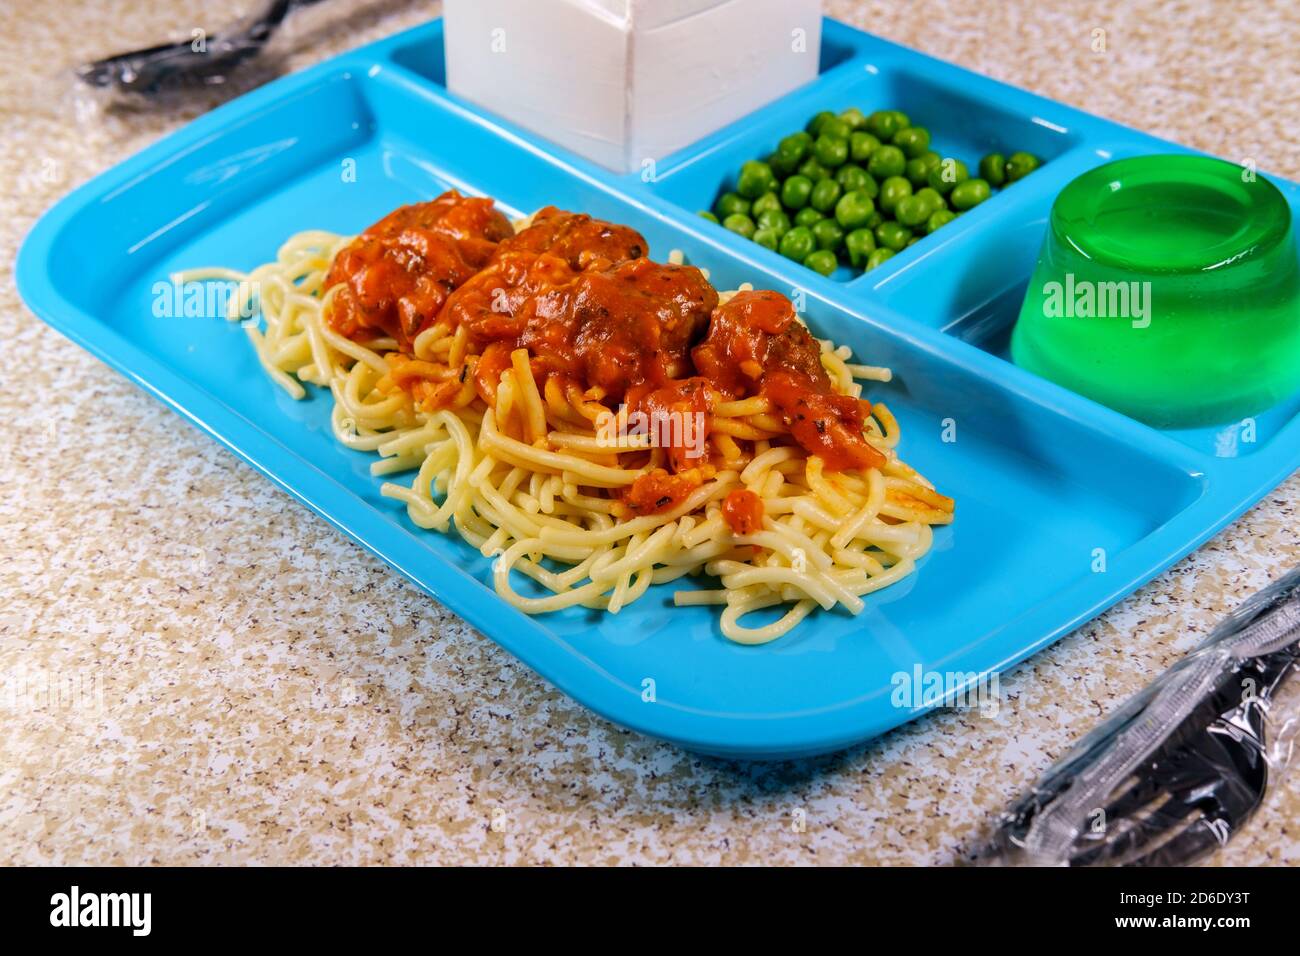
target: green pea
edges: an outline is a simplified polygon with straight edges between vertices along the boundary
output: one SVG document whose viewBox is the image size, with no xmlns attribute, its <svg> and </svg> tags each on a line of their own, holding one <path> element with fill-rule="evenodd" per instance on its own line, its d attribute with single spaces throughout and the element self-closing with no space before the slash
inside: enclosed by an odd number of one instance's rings
<svg viewBox="0 0 1300 956">
<path fill-rule="evenodd" d="M 802 158 L 791 153 L 784 153 L 779 149 L 774 152 L 764 160 L 772 170 L 776 177 L 783 178 L 794 172 Z"/>
<path fill-rule="evenodd" d="M 746 214 L 736 213 L 726 217 L 722 222 L 723 227 L 746 238 L 752 238 L 756 228 L 753 220 Z"/>
<path fill-rule="evenodd" d="M 911 120 L 901 111 L 885 110 L 874 112 L 868 117 L 866 127 L 869 132 L 876 136 L 883 142 L 889 142 L 901 130 L 909 126 Z"/>
<path fill-rule="evenodd" d="M 893 249 L 881 247 L 874 250 L 870 253 L 866 261 L 865 267 L 865 271 L 869 271 L 877 267 L 887 260 L 893 257 L 895 253 Z"/>
<path fill-rule="evenodd" d="M 844 239 L 845 248 L 851 265 L 856 268 L 863 268 L 868 257 L 876 248 L 875 238 L 871 230 L 865 228 L 861 228 L 849 232 Z"/>
<path fill-rule="evenodd" d="M 929 204 L 931 212 L 946 208 L 947 204 L 945 198 L 937 191 L 927 186 L 915 191 L 915 195 L 923 199 Z"/>
<path fill-rule="evenodd" d="M 901 200 L 912 195 L 912 185 L 907 179 L 901 176 L 893 176 L 888 178 L 880 185 L 879 204 L 883 213 L 890 214 L 895 214 L 896 207 Z"/>
<path fill-rule="evenodd" d="M 756 222 L 759 228 L 774 230 L 778 236 L 782 235 L 791 228 L 791 220 L 785 211 L 780 209 L 772 210 L 768 209 L 758 215 Z"/>
<path fill-rule="evenodd" d="M 927 180 L 929 186 L 945 196 L 952 191 L 955 185 L 968 179 L 969 173 L 965 164 L 959 160 L 949 157 L 945 157 L 930 170 Z"/>
<path fill-rule="evenodd" d="M 784 137 L 779 143 L 777 149 L 768 161 L 775 173 L 782 177 L 791 175 L 808 156 L 812 139 L 807 133 L 802 132 Z"/>
<path fill-rule="evenodd" d="M 865 183 L 870 179 L 869 174 L 861 167 L 853 163 L 846 163 L 837 172 L 834 178 L 846 192 L 865 187 Z"/>
<path fill-rule="evenodd" d="M 872 197 L 862 190 L 845 193 L 838 201 L 835 207 L 835 220 L 846 229 L 853 229 L 862 227 L 875 209 L 875 205 Z"/>
<path fill-rule="evenodd" d="M 771 168 L 767 163 L 756 160 L 750 160 L 743 164 L 738 178 L 736 191 L 745 198 L 754 199 L 774 188 L 776 180 Z"/>
<path fill-rule="evenodd" d="M 912 235 L 911 230 L 897 222 L 887 220 L 875 228 L 875 237 L 878 245 L 897 251 L 903 249 Z"/>
<path fill-rule="evenodd" d="M 900 200 L 895 207 L 895 215 L 899 223 L 910 228 L 919 227 L 925 223 L 933 211 L 926 199 L 917 195 L 910 195 Z"/>
<path fill-rule="evenodd" d="M 805 128 L 806 133 L 814 137 L 820 134 L 823 124 L 828 120 L 835 119 L 835 114 L 828 110 L 823 110 L 814 115 L 809 121 Z"/>
<path fill-rule="evenodd" d="M 857 130 L 863 127 L 866 122 L 866 116 L 861 110 L 856 107 L 851 107 L 839 113 L 839 118 L 849 126 L 851 130 Z"/>
<path fill-rule="evenodd" d="M 779 211 L 783 208 L 779 196 L 774 192 L 766 192 L 754 200 L 751 206 L 750 215 L 757 220 L 760 215 L 765 211 L 774 210 Z"/>
<path fill-rule="evenodd" d="M 827 213 L 835 206 L 842 193 L 842 187 L 832 179 L 823 179 L 815 184 L 810 199 L 811 206 L 820 212 Z"/>
<path fill-rule="evenodd" d="M 825 167 L 814 158 L 810 156 L 797 168 L 797 173 L 815 182 L 822 179 L 828 178 L 832 174 Z"/>
<path fill-rule="evenodd" d="M 824 166 L 831 168 L 841 166 L 848 158 L 849 148 L 847 138 L 836 138 L 824 133 L 816 139 L 812 148 L 812 152 L 815 159 Z"/>
<path fill-rule="evenodd" d="M 809 228 L 798 226 L 786 232 L 780 239 L 778 247 L 779 254 L 802 263 L 815 248 L 815 240 Z"/>
<path fill-rule="evenodd" d="M 835 254 L 827 250 L 818 250 L 809 254 L 803 261 L 804 265 L 824 276 L 830 276 L 835 270 L 838 264 Z"/>
<path fill-rule="evenodd" d="M 815 137 L 805 130 L 801 130 L 784 137 L 778 144 L 778 149 L 792 149 L 797 148 L 805 154 L 810 147 Z"/>
<path fill-rule="evenodd" d="M 898 131 L 891 140 L 892 144 L 902 149 L 907 157 L 913 159 L 920 158 L 929 150 L 930 134 L 924 127 L 908 127 Z"/>
<path fill-rule="evenodd" d="M 879 188 L 877 181 L 867 172 L 859 184 L 854 189 L 866 192 L 873 200 L 878 196 Z"/>
<path fill-rule="evenodd" d="M 888 142 L 898 130 L 894 126 L 894 122 L 890 117 L 890 110 L 876 110 L 868 116 L 866 127 L 867 131 L 878 137 L 883 142 Z"/>
<path fill-rule="evenodd" d="M 812 179 L 800 174 L 790 176 L 784 183 L 781 192 L 781 200 L 784 206 L 792 210 L 798 210 L 806 206 L 812 193 L 813 185 Z"/>
<path fill-rule="evenodd" d="M 979 161 L 979 171 L 980 177 L 987 181 L 991 186 L 1000 187 L 1006 182 L 1006 160 L 1003 154 L 994 152 L 986 155 Z"/>
<path fill-rule="evenodd" d="M 714 210 L 717 216 L 721 220 L 732 214 L 740 214 L 747 215 L 751 207 L 750 202 L 733 192 L 724 192 L 719 198 L 715 204 Z"/>
<path fill-rule="evenodd" d="M 811 145 L 813 138 L 807 133 L 802 131 L 782 138 L 778 144 L 777 153 L 794 158 L 796 165 L 805 158 Z"/>
<path fill-rule="evenodd" d="M 901 149 L 892 145 L 878 147 L 873 153 L 868 161 L 867 171 L 879 181 L 892 176 L 899 176 L 904 173 L 906 165 L 906 158 Z"/>
<path fill-rule="evenodd" d="M 843 243 L 845 231 L 835 219 L 825 218 L 811 226 L 811 230 L 818 249 L 828 250 L 832 252 L 838 252 Z"/>
<path fill-rule="evenodd" d="M 919 242 L 922 237 L 918 236 L 913 236 L 906 244 L 905 248 L 909 248 Z"/>
<path fill-rule="evenodd" d="M 1037 169 L 1041 161 L 1031 153 L 1023 152 L 1015 152 L 1008 157 L 1006 163 L 1006 181 L 1009 183 L 1017 181 Z"/>
<path fill-rule="evenodd" d="M 800 210 L 796 215 L 794 220 L 795 226 L 809 227 L 826 217 L 822 213 L 810 206 Z"/>
<path fill-rule="evenodd" d="M 834 139 L 841 139 L 847 142 L 853 130 L 846 121 L 838 117 L 834 117 L 823 122 L 817 134 L 819 137 L 823 135 L 828 136 Z"/>
<path fill-rule="evenodd" d="M 875 210 L 868 218 L 863 228 L 865 228 L 873 230 L 884 221 L 884 216 L 879 210 Z"/>
<path fill-rule="evenodd" d="M 968 210 L 990 198 L 991 192 L 989 184 L 982 179 L 976 178 L 963 181 L 955 186 L 950 195 L 950 200 L 954 209 L 962 211 Z"/>
<path fill-rule="evenodd" d="M 928 178 L 929 169 L 923 158 L 909 159 L 905 165 L 904 176 L 916 187 L 921 187 L 927 182 Z"/>
<path fill-rule="evenodd" d="M 925 227 L 925 231 L 929 234 L 933 232 L 957 218 L 957 214 L 950 210 L 946 209 L 940 209 L 932 214 L 927 221 Z"/>
<path fill-rule="evenodd" d="M 773 229 L 759 228 L 754 233 L 752 237 L 753 241 L 770 250 L 776 251 L 778 247 L 780 237 Z"/>
<path fill-rule="evenodd" d="M 702 210 L 697 213 L 700 217 L 716 224 L 719 224 L 719 219 L 713 212 L 706 210 Z"/>
<path fill-rule="evenodd" d="M 860 163 L 866 162 L 874 151 L 880 147 L 881 143 L 877 137 L 865 131 L 855 130 L 850 136 L 849 142 L 850 146 L 850 157 L 853 162 Z"/>
<path fill-rule="evenodd" d="M 906 166 L 904 175 L 912 182 L 914 187 L 921 187 L 926 185 L 930 170 L 940 162 L 941 158 L 938 153 L 927 151 L 919 157 L 908 160 Z"/>
</svg>

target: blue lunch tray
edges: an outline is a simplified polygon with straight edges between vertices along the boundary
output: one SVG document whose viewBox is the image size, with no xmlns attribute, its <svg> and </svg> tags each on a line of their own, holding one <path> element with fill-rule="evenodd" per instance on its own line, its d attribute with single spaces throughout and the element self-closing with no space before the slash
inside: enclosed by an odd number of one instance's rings
<svg viewBox="0 0 1300 956">
<path fill-rule="evenodd" d="M 1087 621 L 1205 541 L 1300 466 L 1300 395 L 1235 427 L 1179 431 L 1155 430 L 1019 369 L 1006 360 L 1007 339 L 1034 264 L 1053 197 L 1074 176 L 1113 157 L 1184 149 L 826 20 L 817 80 L 659 163 L 652 181 L 610 173 L 447 93 L 439 20 L 279 80 L 208 114 L 70 194 L 36 224 L 18 256 L 17 281 L 23 298 L 40 317 L 182 414 L 579 701 L 620 725 L 706 753 L 745 758 L 784 758 L 835 750 L 871 738 L 927 710 L 892 702 L 895 676 L 921 670 L 979 680 L 1016 663 Z M 910 579 L 869 597 L 862 615 L 818 611 L 785 638 L 762 647 L 739 647 L 720 636 L 714 608 L 673 608 L 668 584 L 615 616 L 578 609 L 529 619 L 490 591 L 488 561 L 456 537 L 418 530 L 367 471 L 373 456 L 341 448 L 328 430 L 328 395 L 294 403 L 266 378 L 239 326 L 217 319 L 153 317 L 154 284 L 181 268 L 215 264 L 247 269 L 270 259 L 288 234 L 312 228 L 354 233 L 398 205 L 431 197 L 450 187 L 491 195 L 515 215 L 550 203 L 628 224 L 647 236 L 656 259 L 679 247 L 723 289 L 743 283 L 806 294 L 805 318 L 816 333 L 852 347 L 859 361 L 892 366 L 896 378 L 865 393 L 888 404 L 902 425 L 902 455 L 957 501 L 956 523 L 937 532 L 933 551 Z M 899 107 L 937 133 L 934 149 L 974 163 L 985 151 L 1027 149 L 1046 160 L 1041 169 L 867 275 L 823 277 L 697 217 L 744 160 L 763 155 L 820 109 Z M 1295 210 L 1297 185 L 1275 179 Z M 340 173 L 352 159 L 355 183 Z"/>
</svg>

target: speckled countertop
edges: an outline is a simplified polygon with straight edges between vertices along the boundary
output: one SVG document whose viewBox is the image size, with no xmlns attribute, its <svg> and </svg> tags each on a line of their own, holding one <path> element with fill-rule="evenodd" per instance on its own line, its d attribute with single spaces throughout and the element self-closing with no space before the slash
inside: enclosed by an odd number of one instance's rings
<svg viewBox="0 0 1300 956">
<path fill-rule="evenodd" d="M 800 762 L 749 766 L 703 758 L 619 730 L 572 702 L 162 406 L 37 321 L 17 299 L 10 264 L 26 229 L 58 196 L 192 116 L 199 108 L 111 117 L 79 116 L 61 66 L 227 21 L 233 4 L 152 0 L 60 0 L 0 8 L 0 334 L 10 358 L 0 379 L 0 596 L 0 863 L 450 863 L 454 862 L 729 863 L 947 863 L 959 861 L 984 822 L 1081 734 L 1201 638 L 1220 614 L 1300 560 L 1296 476 L 1188 559 L 1097 620 L 1003 677 L 1007 702 L 996 718 L 941 712 L 846 753 Z M 1300 22 L 1287 2 L 893 2 L 828 2 L 829 12 L 891 39 L 1166 137 L 1300 179 Z M 329 6 L 306 14 L 282 42 L 290 68 L 421 21 L 437 7 L 392 0 L 353 16 L 347 41 L 322 39 Z M 1241 864 L 1300 863 L 1300 774 L 1295 775 L 1217 862 Z M 1106 29 L 1106 54 L 1092 52 L 1093 30 Z"/>
</svg>

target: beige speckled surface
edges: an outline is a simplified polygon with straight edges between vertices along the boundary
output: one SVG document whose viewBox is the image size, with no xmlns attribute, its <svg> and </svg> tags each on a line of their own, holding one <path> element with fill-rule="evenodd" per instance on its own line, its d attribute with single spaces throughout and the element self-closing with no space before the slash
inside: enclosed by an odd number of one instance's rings
<svg viewBox="0 0 1300 956">
<path fill-rule="evenodd" d="M 957 861 L 982 822 L 1082 733 L 1201 637 L 1220 614 L 1300 560 L 1299 481 L 1294 477 L 1198 552 L 1115 609 L 1003 678 L 1008 703 L 994 720 L 949 711 L 847 753 L 807 762 L 748 766 L 703 759 L 618 730 L 567 699 L 170 412 L 35 320 L 16 298 L 10 263 L 25 230 L 56 197 L 180 123 L 182 112 L 79 123 L 58 66 L 225 20 L 229 4 L 154 0 L 61 0 L 0 8 L 0 264 L 0 333 L 10 358 L 0 379 L 0 530 L 0 676 L 0 863 L 860 862 L 939 863 Z M 1176 140 L 1300 179 L 1300 21 L 1286 3 L 915 2 L 829 3 L 832 12 L 906 44 Z M 1300 774 L 1217 860 L 1250 865 L 1300 862 Z M 351 37 L 290 56 L 293 67 L 421 20 L 433 6 L 390 4 L 356 24 Z M 322 9 L 293 31 L 298 42 L 328 15 Z M 1093 29 L 1108 30 L 1105 57 L 1089 49 Z"/>
</svg>

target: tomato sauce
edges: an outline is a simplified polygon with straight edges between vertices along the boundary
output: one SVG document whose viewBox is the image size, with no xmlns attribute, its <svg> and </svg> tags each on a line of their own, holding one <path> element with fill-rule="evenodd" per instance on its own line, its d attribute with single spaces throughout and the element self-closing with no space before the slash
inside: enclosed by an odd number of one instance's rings
<svg viewBox="0 0 1300 956">
<path fill-rule="evenodd" d="M 473 276 L 490 259 L 500 241 L 514 235 L 509 220 L 497 210 L 491 199 L 464 197 L 452 190 L 432 201 L 400 207 L 363 232 L 336 256 L 325 281 L 326 289 L 339 286 L 329 312 L 329 323 L 341 334 L 361 341 L 383 335 L 394 338 L 402 351 L 408 352 L 415 337 L 436 319 L 450 292 Z"/>
<path fill-rule="evenodd" d="M 789 298 L 772 291 L 741 291 L 724 304 L 698 268 L 651 261 L 644 237 L 630 228 L 547 206 L 517 235 L 488 199 L 465 198 L 452 191 L 431 202 L 403 207 L 374 224 L 336 258 L 325 284 L 339 287 L 329 319 L 342 334 L 363 340 L 382 333 L 393 337 L 405 353 L 418 333 L 438 320 L 468 334 L 472 367 L 419 391 L 426 408 L 452 401 L 471 370 L 475 391 L 486 404 L 495 405 L 497 385 L 514 349 L 527 348 L 539 387 L 552 375 L 612 408 L 621 402 L 668 428 L 654 433 L 670 467 L 646 473 L 621 494 L 625 505 L 641 514 L 673 508 L 700 484 L 710 412 L 717 400 L 764 396 L 800 446 L 823 459 L 827 471 L 881 467 L 886 459 L 861 436 L 871 405 L 854 397 L 836 394 L 821 361 L 821 346 L 798 320 Z M 762 503 L 752 492 L 732 493 L 724 503 L 724 515 L 733 530 L 762 527 Z M 398 371 L 403 382 L 422 373 L 422 363 Z"/>
<path fill-rule="evenodd" d="M 793 437 L 806 451 L 821 458 L 827 471 L 881 467 L 885 464 L 885 457 L 861 437 L 870 405 L 860 399 L 819 389 L 811 379 L 795 371 L 778 368 L 764 377 L 762 392 L 779 410 Z"/>
<path fill-rule="evenodd" d="M 764 514 L 763 502 L 756 493 L 748 489 L 734 489 L 724 498 L 722 506 L 723 517 L 735 535 L 749 535 L 761 530 Z"/>
<path fill-rule="evenodd" d="M 623 496 L 623 501 L 634 513 L 641 515 L 671 510 L 687 498 L 701 484 L 695 476 L 671 474 L 663 469 L 655 469 L 638 477 Z"/>
<path fill-rule="evenodd" d="M 626 402 L 631 412 L 640 413 L 646 431 L 654 437 L 654 446 L 664 449 L 674 472 L 682 472 L 701 465 L 709 454 L 706 446 L 712 402 L 711 394 L 716 394 L 716 386 L 707 379 L 693 377 L 672 382 L 657 388 L 644 384 L 628 392 Z"/>
<path fill-rule="evenodd" d="M 835 393 L 820 358 L 821 346 L 797 319 L 791 302 L 785 297 L 773 291 L 745 291 L 738 293 L 713 313 L 706 339 L 691 352 L 697 371 L 736 398 L 759 394 L 769 399 L 799 445 L 822 458 L 827 471 L 882 467 L 886 459 L 861 436 L 870 407 L 866 401 Z"/>
<path fill-rule="evenodd" d="M 476 347 L 499 341 L 529 349 L 541 376 L 559 375 L 600 390 L 601 397 L 616 402 L 633 386 L 662 384 L 690 372 L 688 350 L 704 328 L 717 301 L 716 292 L 697 268 L 656 263 L 644 257 L 646 242 L 635 230 L 547 207 L 536 215 L 532 225 L 499 245 L 488 265 L 450 295 L 441 315 L 453 328 L 466 326 Z"/>
<path fill-rule="evenodd" d="M 543 369 L 586 381 L 610 400 L 621 400 L 630 387 L 643 384 L 660 385 L 691 372 L 687 350 L 707 324 L 718 295 L 696 267 L 661 264 L 640 257 L 600 271 L 581 272 L 568 283 L 540 291 L 520 310 L 525 325 L 518 342 L 539 358 Z"/>
<path fill-rule="evenodd" d="M 498 256 L 519 253 L 535 255 L 546 253 L 564 261 L 575 271 L 601 268 L 644 257 L 649 246 L 642 235 L 631 228 L 596 219 L 588 215 L 571 213 L 549 206 L 535 213 L 529 226 L 502 243 L 497 250 Z"/>
</svg>

